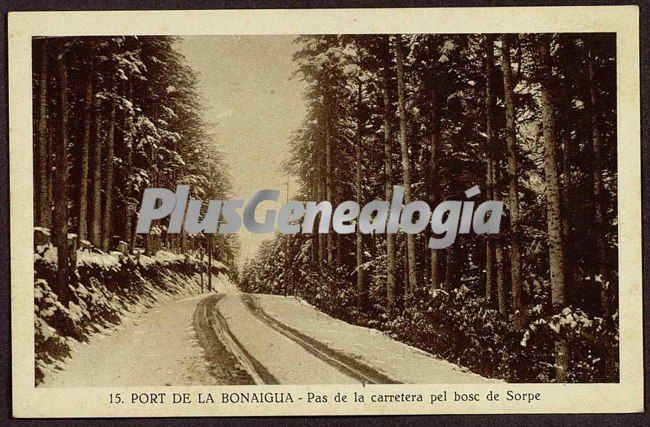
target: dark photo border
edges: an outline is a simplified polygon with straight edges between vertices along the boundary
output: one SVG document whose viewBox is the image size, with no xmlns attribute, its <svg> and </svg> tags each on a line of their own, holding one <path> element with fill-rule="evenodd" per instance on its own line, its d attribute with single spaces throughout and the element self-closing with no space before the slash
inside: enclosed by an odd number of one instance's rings
<svg viewBox="0 0 650 427">
<path fill-rule="evenodd" d="M 648 313 L 650 309 L 650 262 L 645 262 L 650 252 L 650 209 L 648 205 L 650 194 L 650 173 L 648 131 L 648 102 L 650 98 L 647 81 L 649 73 L 648 59 L 650 52 L 648 41 L 650 33 L 648 12 L 650 3 L 642 1 L 575 1 L 451 0 L 431 1 L 415 0 L 398 2 L 385 0 L 369 1 L 326 1 L 304 0 L 290 3 L 285 1 L 228 0 L 220 1 L 194 0 L 51 0 L 7 0 L 1 4 L 2 18 L 0 29 L 3 39 L 0 49 L 3 64 L 0 70 L 0 105 L 2 109 L 0 116 L 0 279 L 3 286 L 0 296 L 0 374 L 0 416 L 4 423 L 44 423 L 44 420 L 12 420 L 11 377 L 11 321 L 9 211 L 9 171 L 7 51 L 7 14 L 12 11 L 52 11 L 151 10 L 232 9 L 342 8 L 445 7 L 564 6 L 629 5 L 638 5 L 640 12 L 641 122 L 642 201 L 643 253 L 643 303 L 644 335 L 650 334 L 650 323 Z M 644 414 L 593 414 L 497 415 L 474 415 L 470 416 L 452 415 L 383 417 L 312 417 L 307 422 L 322 425 L 334 425 L 352 423 L 376 423 L 416 425 L 428 423 L 441 423 L 445 425 L 495 425 L 499 424 L 570 425 L 582 423 L 595 424 L 605 423 L 610 424 L 648 423 L 648 415 Z M 287 425 L 305 423 L 306 417 L 285 417 L 272 419 L 245 417 L 241 418 L 194 418 L 190 419 L 172 418 L 57 420 L 48 423 L 67 425 L 150 425 L 173 424 L 211 425 L 217 422 L 224 425 L 239 425 L 258 424 Z M 647 367 L 650 355 L 646 338 L 644 337 L 644 367 Z M 647 390 L 649 383 L 646 372 L 644 398 L 646 409 L 649 403 Z"/>
</svg>

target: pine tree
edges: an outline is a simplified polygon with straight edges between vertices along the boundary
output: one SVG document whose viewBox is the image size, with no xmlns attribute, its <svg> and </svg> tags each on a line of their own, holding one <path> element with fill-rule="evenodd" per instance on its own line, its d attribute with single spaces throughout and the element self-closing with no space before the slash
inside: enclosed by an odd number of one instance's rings
<svg viewBox="0 0 650 427">
<path fill-rule="evenodd" d="M 57 249 L 58 281 L 57 286 L 57 293 L 60 299 L 65 302 L 70 301 L 71 293 L 68 283 L 70 278 L 70 263 L 68 239 L 68 169 L 69 165 L 68 154 L 68 84 L 67 71 L 62 52 L 57 59 L 58 74 L 60 115 L 59 120 L 59 139 L 55 145 L 56 149 L 56 187 L 60 189 L 54 203 L 54 211 L 52 240 Z"/>
<path fill-rule="evenodd" d="M 431 124 L 430 147 L 430 193 L 429 197 L 431 206 L 436 206 L 438 199 L 438 182 L 439 178 L 438 161 L 440 154 L 440 118 L 436 83 L 435 81 L 431 93 Z M 439 271 L 439 253 L 437 249 L 431 249 L 430 258 L 430 280 L 432 289 L 438 289 L 440 286 L 439 280 L 440 276 Z"/>
<path fill-rule="evenodd" d="M 133 141 L 134 137 L 134 116 L 133 106 L 130 101 L 125 107 L 124 118 L 124 143 L 126 151 L 125 167 L 124 188 L 124 240 L 127 244 L 131 253 L 135 248 L 135 236 L 132 236 L 133 229 L 132 224 L 132 209 L 131 205 L 132 189 L 133 157 L 134 145 Z M 130 83 L 127 90 L 128 98 L 132 99 L 132 86 Z M 183 247 L 183 252 L 186 250 Z"/>
<path fill-rule="evenodd" d="M 594 202 L 594 213 L 595 235 L 599 278 L 600 282 L 600 301 L 602 317 L 608 317 L 610 313 L 608 302 L 608 290 L 609 275 L 606 266 L 606 238 L 604 225 L 605 221 L 605 216 L 603 202 L 602 152 L 602 138 L 599 126 L 598 102 L 597 81 L 597 68 L 596 59 L 593 50 L 588 48 L 588 62 L 589 92 L 592 138 L 592 154 L 593 158 L 591 170 Z"/>
<path fill-rule="evenodd" d="M 35 188 L 35 198 L 36 202 L 35 211 L 35 223 L 40 226 L 47 228 L 51 226 L 50 207 L 51 198 L 48 198 L 48 181 L 52 169 L 48 167 L 50 155 L 48 147 L 48 128 L 47 124 L 48 116 L 47 106 L 48 88 L 48 44 L 47 39 L 43 39 L 38 42 L 40 49 L 40 59 L 38 91 L 38 141 L 36 153 L 39 164 Z"/>
<path fill-rule="evenodd" d="M 382 78 L 383 124 L 384 166 L 385 194 L 386 200 L 392 200 L 393 196 L 393 186 L 392 141 L 391 116 L 390 87 L 390 41 L 389 36 L 385 36 L 383 41 L 384 59 L 384 72 Z M 395 238 L 393 233 L 386 233 L 386 249 L 387 259 L 386 266 L 387 288 L 388 312 L 393 313 L 396 307 L 396 298 L 395 255 Z"/>
<path fill-rule="evenodd" d="M 362 83 L 359 78 L 358 84 L 357 107 L 357 137 L 355 163 L 356 163 L 355 174 L 355 190 L 356 202 L 361 207 L 363 202 L 362 173 L 363 132 L 362 107 Z M 357 287 L 357 305 L 363 310 L 367 305 L 367 290 L 364 283 L 363 272 L 363 237 L 361 233 L 360 227 L 356 227 L 355 237 L 356 243 L 356 265 Z"/>
<path fill-rule="evenodd" d="M 113 185 L 114 171 L 114 151 L 115 131 L 116 109 L 116 103 L 115 99 L 110 99 L 110 108 L 108 129 L 106 141 L 105 168 L 106 173 L 105 184 L 105 197 L 102 230 L 102 250 L 107 251 L 111 248 L 113 232 L 113 224 L 112 220 L 113 206 L 113 195 L 114 189 Z"/>
<path fill-rule="evenodd" d="M 96 96 L 93 103 L 94 117 L 92 148 L 92 192 L 92 201 L 91 205 L 92 221 L 90 231 L 90 243 L 97 247 L 101 246 L 102 207 L 102 194 L 101 190 L 102 186 L 102 133 L 101 135 L 102 115 L 101 98 Z"/>
<path fill-rule="evenodd" d="M 86 240 L 87 236 L 87 220 L 89 173 L 89 149 L 91 129 L 91 112 L 93 97 L 93 79 L 92 60 L 91 63 L 90 72 L 87 77 L 85 86 L 83 107 L 84 113 L 83 132 L 81 154 L 81 169 L 79 199 L 78 228 L 79 240 Z"/>
<path fill-rule="evenodd" d="M 561 207 L 559 183 L 559 177 L 556 154 L 555 115 L 553 103 L 551 72 L 549 61 L 550 57 L 550 40 L 546 37 L 540 35 L 539 44 L 540 68 L 540 107 L 543 124 L 544 158 L 546 181 L 548 234 L 549 246 L 549 259 L 551 278 L 551 293 L 553 306 L 557 310 L 563 309 L 565 302 L 564 262 L 564 249 L 562 240 L 561 219 Z M 566 382 L 569 369 L 569 349 L 563 339 L 557 338 L 555 342 L 555 354 L 556 376 L 557 382 Z"/>
<path fill-rule="evenodd" d="M 486 35 L 485 40 L 485 59 L 486 91 L 485 95 L 486 103 L 486 134 L 487 138 L 486 145 L 486 183 L 487 191 L 486 197 L 489 199 L 494 199 L 494 184 L 493 180 L 494 156 L 496 137 L 493 113 L 494 115 L 495 94 L 493 86 L 494 44 L 494 37 L 491 35 Z M 491 300 L 493 292 L 494 268 L 494 243 L 492 238 L 486 238 L 485 272 L 486 276 L 485 295 L 486 299 Z"/>
<path fill-rule="evenodd" d="M 506 114 L 507 165 L 509 182 L 508 193 L 510 220 L 510 236 L 509 240 L 510 246 L 510 265 L 512 297 L 512 309 L 514 314 L 520 310 L 522 305 L 521 260 L 521 251 L 519 241 L 519 211 L 518 160 L 516 134 L 516 120 L 514 92 L 514 84 L 511 67 L 510 50 L 510 36 L 505 34 L 501 38 L 501 54 Z"/>
<path fill-rule="evenodd" d="M 402 49 L 403 49 L 399 36 L 395 41 L 395 55 L 397 67 L 398 102 L 399 116 L 399 125 L 400 143 L 402 159 L 402 170 L 404 185 L 404 202 L 406 206 L 412 201 L 411 190 L 410 165 L 410 160 L 406 125 L 405 90 L 404 61 Z M 417 284 L 417 280 L 415 258 L 415 237 L 411 234 L 407 234 L 406 238 L 407 246 L 407 255 L 406 255 L 408 275 L 407 290 L 407 294 L 412 293 Z"/>
</svg>

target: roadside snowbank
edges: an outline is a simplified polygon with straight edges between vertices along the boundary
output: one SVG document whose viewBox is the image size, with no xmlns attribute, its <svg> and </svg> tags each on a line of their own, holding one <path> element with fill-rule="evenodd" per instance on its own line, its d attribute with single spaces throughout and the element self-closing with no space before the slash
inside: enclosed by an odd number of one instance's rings
<svg viewBox="0 0 650 427">
<path fill-rule="evenodd" d="M 374 329 L 349 324 L 326 315 L 302 300 L 282 296 L 258 294 L 254 297 L 258 299 L 261 308 L 270 316 L 292 328 L 312 338 L 325 344 L 332 349 L 361 360 L 367 364 L 380 370 L 397 381 L 405 383 L 416 383 L 437 384 L 501 382 L 493 379 L 487 379 L 455 364 L 437 358 L 421 350 L 392 339 L 386 334 Z"/>
<path fill-rule="evenodd" d="M 116 252 L 110 254 L 78 250 L 74 276 L 69 285 L 74 298 L 64 304 L 53 290 L 49 283 L 56 283 L 56 248 L 44 244 L 35 255 L 35 307 L 35 364 L 37 385 L 54 370 L 61 369 L 63 360 L 70 356 L 71 350 L 80 342 L 88 341 L 91 335 L 113 331 L 127 314 L 141 313 L 164 301 L 198 294 L 201 290 L 199 274 L 203 263 L 194 256 L 161 251 L 154 256 L 128 257 Z M 213 284 L 219 284 L 222 280 L 215 277 Z"/>
<path fill-rule="evenodd" d="M 189 385 L 213 385 L 217 382 L 211 377 L 192 327 L 192 317 L 196 304 L 203 296 L 185 298 L 169 298 L 169 301 L 160 301 L 151 309 L 144 309 L 139 313 L 127 313 L 109 334 L 94 334 L 87 343 L 77 343 L 71 350 L 71 357 L 62 364 L 62 369 L 49 372 L 40 387 L 95 387 Z"/>
</svg>

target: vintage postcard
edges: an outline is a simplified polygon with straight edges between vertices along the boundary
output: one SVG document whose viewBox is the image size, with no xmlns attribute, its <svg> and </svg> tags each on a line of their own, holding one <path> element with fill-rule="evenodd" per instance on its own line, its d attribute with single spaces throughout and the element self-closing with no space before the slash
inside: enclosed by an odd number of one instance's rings
<svg viewBox="0 0 650 427">
<path fill-rule="evenodd" d="M 11 276 L 13 364 L 13 408 L 15 417 L 70 417 L 642 412 L 643 408 L 639 42 L 638 8 L 632 6 L 599 7 L 71 12 L 12 12 L 9 17 Z"/>
</svg>

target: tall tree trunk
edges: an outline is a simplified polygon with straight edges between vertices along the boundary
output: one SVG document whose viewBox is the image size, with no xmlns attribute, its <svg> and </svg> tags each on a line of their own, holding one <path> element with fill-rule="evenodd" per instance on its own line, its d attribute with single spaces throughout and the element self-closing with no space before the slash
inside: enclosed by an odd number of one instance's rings
<svg viewBox="0 0 650 427">
<path fill-rule="evenodd" d="M 389 201 L 393 199 L 393 176 L 392 153 L 392 142 L 390 92 L 390 43 L 389 36 L 385 36 L 385 58 L 383 82 L 383 105 L 384 109 L 383 113 L 384 147 L 385 173 L 385 188 L 386 200 Z M 392 314 L 396 308 L 396 288 L 395 265 L 395 235 L 391 233 L 386 233 L 386 246 L 387 260 L 386 265 L 387 287 L 388 312 Z"/>
<path fill-rule="evenodd" d="M 496 269 L 497 299 L 499 312 L 503 315 L 507 315 L 507 299 L 506 295 L 505 268 L 503 256 L 503 248 L 500 241 L 495 241 L 495 250 Z"/>
<path fill-rule="evenodd" d="M 445 267 L 445 273 L 444 280 L 443 289 L 449 291 L 453 282 L 454 276 L 453 277 L 454 269 L 454 250 L 450 247 L 445 250 L 446 254 Z"/>
<path fill-rule="evenodd" d="M 494 279 L 494 241 L 488 236 L 486 243 L 486 251 L 485 255 L 486 259 L 485 264 L 485 272 L 486 276 L 485 285 L 485 296 L 486 300 L 491 301 L 493 297 Z M 487 194 L 487 199 L 493 199 L 492 178 L 492 173 L 493 163 L 491 159 L 488 159 L 487 168 L 487 176 L 486 180 Z"/>
<path fill-rule="evenodd" d="M 605 210 L 603 194 L 603 161 L 602 157 L 603 149 L 603 141 L 599 126 L 598 97 L 596 79 L 597 65 L 589 40 L 588 47 L 588 66 L 590 97 L 590 107 L 592 131 L 592 180 L 594 200 L 594 220 L 595 224 L 598 271 L 600 278 L 600 293 L 601 317 L 611 319 L 611 311 L 609 305 L 609 298 L 615 291 L 611 275 L 607 268 L 606 258 L 607 254 Z M 618 355 L 612 347 L 608 347 L 604 355 L 605 381 L 617 381 L 617 374 L 616 363 L 618 359 Z"/>
<path fill-rule="evenodd" d="M 319 200 L 318 183 L 318 174 L 316 173 L 311 175 L 311 186 L 310 193 L 313 198 L 309 200 Z M 318 248 L 317 235 L 310 236 L 311 242 L 311 250 L 310 259 L 312 263 L 316 263 L 318 259 Z M 316 162 L 319 157 L 315 156 Z"/>
<path fill-rule="evenodd" d="M 407 295 L 408 293 L 407 294 L 409 287 L 409 279 L 408 275 L 409 269 L 408 258 L 406 255 L 404 258 L 403 279 L 403 295 Z M 406 234 L 403 234 L 404 240 L 404 244 L 403 248 L 406 249 L 407 245 L 406 240 Z M 406 253 L 405 249 L 403 252 Z"/>
<path fill-rule="evenodd" d="M 208 269 L 207 277 L 208 292 L 212 292 L 212 272 L 213 250 L 213 235 L 208 235 L 208 266 L 207 271 Z"/>
<path fill-rule="evenodd" d="M 362 131 L 363 123 L 361 111 L 362 105 L 362 84 L 360 79 L 358 85 L 357 112 L 357 133 L 356 156 L 355 182 L 356 202 L 360 207 L 363 201 L 362 192 L 362 169 L 361 165 L 362 159 L 362 148 L 363 138 Z M 367 304 L 367 290 L 364 283 L 362 266 L 363 264 L 363 237 L 361 233 L 360 227 L 356 226 L 356 254 L 357 288 L 357 304 L 360 309 L 365 309 Z"/>
<path fill-rule="evenodd" d="M 431 253 L 424 250 L 425 251 L 420 251 L 416 252 L 418 265 L 420 265 L 423 271 L 421 280 L 424 285 L 430 285 L 431 281 L 430 273 L 431 269 Z M 425 173 L 423 178 L 425 183 L 430 181 Z M 424 243 L 428 245 L 428 242 Z M 416 243 L 417 245 L 417 238 Z"/>
<path fill-rule="evenodd" d="M 114 157 L 114 138 L 116 109 L 115 100 L 112 98 L 109 119 L 109 124 L 106 143 L 106 160 L 105 199 L 103 221 L 103 228 L 102 247 L 105 252 L 110 249 L 112 237 L 112 220 L 113 198 Z"/>
<path fill-rule="evenodd" d="M 562 230 L 563 240 L 565 247 L 565 253 L 570 254 L 573 250 L 575 242 L 572 233 L 572 224 L 574 220 L 572 213 L 572 205 L 573 207 L 571 188 L 572 183 L 570 162 L 572 157 L 571 152 L 570 137 L 567 136 L 564 141 L 562 152 L 561 190 L 562 212 Z M 569 304 L 578 303 L 577 298 L 581 293 L 580 288 L 581 284 L 578 260 L 573 257 L 567 257 L 565 260 L 565 287 L 567 292 L 566 299 Z"/>
<path fill-rule="evenodd" d="M 326 172 L 324 169 L 323 161 L 324 147 L 319 144 L 317 148 L 317 157 L 318 161 L 317 166 L 317 178 L 318 201 L 324 200 L 326 196 L 325 185 L 326 178 L 325 176 Z M 326 257 L 326 235 L 321 234 L 316 229 L 316 234 L 318 242 L 318 264 L 320 269 L 322 270 Z"/>
<path fill-rule="evenodd" d="M 404 204 L 407 205 L 412 201 L 411 192 L 410 165 L 409 147 L 408 147 L 406 123 L 405 94 L 405 82 L 403 64 L 404 61 L 401 42 L 398 37 L 395 42 L 395 47 L 397 70 L 398 96 L 399 121 L 400 131 L 400 142 L 402 158 L 402 165 L 404 185 Z M 415 239 L 413 234 L 406 234 L 407 248 L 408 284 L 407 294 L 411 294 L 417 282 L 415 256 Z"/>
<path fill-rule="evenodd" d="M 130 237 L 130 247 L 129 249 L 130 253 L 135 253 L 135 251 L 137 240 L 138 235 L 136 232 L 136 224 L 132 222 Z"/>
<path fill-rule="evenodd" d="M 331 170 L 332 204 L 335 206 L 339 205 L 342 201 L 340 191 L 338 187 L 338 173 L 339 169 L 337 165 L 340 165 L 341 159 L 339 158 L 340 154 L 333 144 L 335 144 L 330 135 L 330 150 L 331 154 L 330 158 Z M 343 235 L 339 233 L 331 233 L 333 241 L 333 263 L 336 265 L 341 265 L 342 254 L 344 249 Z"/>
<path fill-rule="evenodd" d="M 53 242 L 57 249 L 58 274 L 57 295 L 63 302 L 69 302 L 71 295 L 69 284 L 70 272 L 68 238 L 67 240 L 68 228 L 68 134 L 67 128 L 68 124 L 67 72 L 63 59 L 59 57 L 58 66 L 60 93 L 59 98 L 60 113 L 59 122 L 60 127 L 59 134 L 60 138 L 56 146 L 56 186 L 59 190 L 55 202 L 53 223 Z"/>
<path fill-rule="evenodd" d="M 131 176 L 133 167 L 133 163 L 134 115 L 134 111 L 127 107 L 125 113 L 124 136 L 124 141 L 126 148 L 125 175 L 124 180 L 124 219 L 125 227 L 124 238 L 128 248 L 129 252 L 133 252 L 135 245 L 135 240 L 132 235 L 132 208 L 131 204 L 132 184 Z M 126 93 L 130 101 L 132 99 L 132 88 L 130 84 Z M 185 236 L 183 232 L 182 237 L 181 235 L 183 252 L 185 252 Z"/>
<path fill-rule="evenodd" d="M 487 137 L 485 153 L 486 152 L 487 173 L 486 176 L 487 198 L 492 200 L 495 194 L 494 189 L 493 175 L 494 163 L 494 150 L 496 142 L 496 134 L 494 126 L 494 114 L 495 94 L 493 86 L 494 43 L 494 37 L 491 35 L 486 35 L 485 44 L 486 59 L 485 63 L 486 69 L 486 133 Z M 486 299 L 490 300 L 492 297 L 494 274 L 494 267 L 493 263 L 494 253 L 494 240 L 488 237 L 486 244 L 486 260 L 485 264 L 486 278 L 485 293 Z"/>
<path fill-rule="evenodd" d="M 332 203 L 332 160 L 330 127 L 329 106 L 329 101 L 326 107 L 325 130 L 326 171 L 325 175 L 326 187 L 326 200 Z M 332 233 L 328 232 L 326 236 L 327 246 L 327 263 L 331 266 L 333 259 L 333 244 Z"/>
<path fill-rule="evenodd" d="M 88 200 L 89 153 L 89 148 L 91 121 L 91 110 L 93 94 L 93 66 L 91 64 L 86 83 L 83 107 L 84 113 L 84 123 L 81 154 L 81 167 L 79 197 L 78 232 L 80 240 L 87 240 L 87 222 Z"/>
<path fill-rule="evenodd" d="M 506 285 L 506 266 L 504 261 L 503 248 L 503 244 L 498 238 L 494 240 L 493 248 L 495 256 L 496 282 L 497 294 L 497 300 L 499 312 L 504 316 L 508 313 Z M 492 197 L 495 199 L 501 199 L 502 195 L 499 184 L 502 182 L 502 176 L 500 170 L 499 162 L 497 160 L 493 160 L 491 169 L 492 173 L 491 179 L 492 185 Z"/>
<path fill-rule="evenodd" d="M 503 34 L 502 39 L 502 66 L 504 89 L 504 96 L 506 112 L 507 165 L 509 180 L 509 190 L 510 232 L 510 264 L 512 299 L 512 308 L 514 313 L 521 309 L 522 301 L 521 294 L 522 290 L 521 275 L 521 253 L 519 239 L 519 208 L 516 129 L 516 121 L 514 99 L 514 85 L 511 67 L 510 52 L 510 36 Z"/>
<path fill-rule="evenodd" d="M 54 151 L 53 146 L 53 139 L 56 132 L 50 124 L 48 127 L 48 132 L 46 140 L 47 145 L 46 154 L 46 168 L 47 172 L 46 181 L 46 196 L 45 200 L 46 209 L 44 217 L 43 216 L 44 225 L 51 226 L 52 224 L 52 215 L 53 185 L 55 161 L 53 154 Z"/>
<path fill-rule="evenodd" d="M 91 205 L 92 221 L 90 231 L 90 240 L 93 245 L 97 247 L 101 247 L 101 237 L 102 199 L 101 195 L 102 181 L 102 145 L 101 126 L 102 120 L 101 99 L 97 96 L 94 101 L 95 120 L 94 121 L 92 155 L 92 201 Z"/>
<path fill-rule="evenodd" d="M 40 59 L 38 102 L 38 124 L 37 155 L 39 164 L 35 166 L 38 172 L 35 189 L 36 195 L 36 225 L 47 228 L 51 228 L 50 198 L 48 200 L 48 176 L 51 172 L 49 168 L 48 133 L 47 118 L 47 96 L 48 74 L 48 49 L 47 40 L 43 38 L 40 42 L 41 52 Z"/>
<path fill-rule="evenodd" d="M 605 212 L 603 200 L 602 153 L 602 137 L 599 126 L 598 103 L 598 98 L 596 86 L 596 66 L 593 51 L 589 47 L 588 54 L 588 66 L 590 97 L 590 105 L 592 132 L 592 179 L 594 202 L 594 215 L 597 258 L 597 270 L 600 277 L 600 292 L 601 314 L 603 318 L 609 317 L 610 313 L 608 302 L 608 286 L 609 276 L 606 265 L 606 249 Z"/>
<path fill-rule="evenodd" d="M 204 282 L 203 273 L 205 268 L 204 263 L 204 250 L 203 241 L 201 241 L 200 244 L 199 249 L 200 265 L 199 269 L 200 279 L 201 294 L 204 293 Z"/>
<path fill-rule="evenodd" d="M 564 250 L 562 235 L 561 207 L 559 178 L 556 155 L 555 114 L 551 91 L 551 72 L 549 63 L 550 53 L 550 40 L 546 37 L 541 37 L 539 41 L 540 65 L 540 104 L 543 126 L 543 135 L 545 154 L 545 171 L 547 202 L 547 216 L 549 247 L 549 258 L 551 281 L 551 291 L 552 303 L 555 311 L 561 311 L 565 305 Z M 564 339 L 557 338 L 555 344 L 555 354 L 556 382 L 566 382 L 569 369 L 569 350 Z"/>
<path fill-rule="evenodd" d="M 431 92 L 431 122 L 430 151 L 430 172 L 431 176 L 430 183 L 430 200 L 431 206 L 436 206 L 438 197 L 438 157 L 440 149 L 440 120 L 437 95 L 435 85 Z M 431 249 L 430 254 L 430 284 L 432 289 L 437 289 L 440 287 L 439 278 L 439 253 L 437 249 Z"/>
<path fill-rule="evenodd" d="M 148 166 L 147 170 L 147 174 L 149 177 L 149 181 L 150 185 L 155 186 L 155 179 L 156 172 L 155 159 L 156 161 L 155 152 L 155 148 L 151 146 L 151 151 L 147 152 Z M 150 255 L 155 251 L 154 247 L 156 238 L 151 232 L 151 231 L 143 236 L 143 244 L 146 255 Z M 200 249 L 203 250 L 204 248 L 204 242 L 202 239 L 200 242 Z M 201 259 L 203 262 L 203 254 L 201 251 Z M 155 222 L 156 221 L 152 222 L 152 227 L 155 226 Z M 212 181 L 211 176 L 210 177 L 210 181 Z M 133 238 L 135 239 L 135 233 Z M 203 285 L 202 288 L 203 291 Z"/>
</svg>

